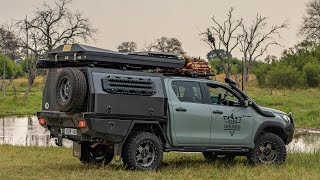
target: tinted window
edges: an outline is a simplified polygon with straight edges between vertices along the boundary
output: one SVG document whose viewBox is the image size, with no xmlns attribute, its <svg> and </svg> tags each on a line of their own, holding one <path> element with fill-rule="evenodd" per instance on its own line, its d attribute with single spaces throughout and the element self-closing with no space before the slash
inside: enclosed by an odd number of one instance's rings
<svg viewBox="0 0 320 180">
<path fill-rule="evenodd" d="M 203 99 L 201 90 L 200 83 L 196 82 L 188 81 L 175 81 L 172 83 L 172 87 L 176 95 L 181 102 L 186 102 L 199 103 L 203 103 Z"/>
</svg>

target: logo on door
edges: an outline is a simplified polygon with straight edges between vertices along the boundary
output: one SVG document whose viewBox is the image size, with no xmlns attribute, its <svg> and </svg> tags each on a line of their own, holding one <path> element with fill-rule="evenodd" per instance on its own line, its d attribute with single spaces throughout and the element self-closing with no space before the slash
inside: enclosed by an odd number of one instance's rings
<svg viewBox="0 0 320 180">
<path fill-rule="evenodd" d="M 240 116 L 235 116 L 233 113 L 229 116 L 223 116 L 224 118 L 225 123 L 224 126 L 224 130 L 225 130 L 229 131 L 231 136 L 233 136 L 235 132 L 236 131 L 240 131 L 241 127 L 241 123 L 242 117 Z"/>
</svg>

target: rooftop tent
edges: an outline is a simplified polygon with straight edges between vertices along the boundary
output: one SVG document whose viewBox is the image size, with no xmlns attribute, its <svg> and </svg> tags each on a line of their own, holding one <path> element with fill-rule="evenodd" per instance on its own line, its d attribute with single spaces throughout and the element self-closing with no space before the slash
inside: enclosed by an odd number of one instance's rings
<svg viewBox="0 0 320 180">
<path fill-rule="evenodd" d="M 78 44 L 69 44 L 67 45 L 62 45 L 48 53 L 48 59 L 39 61 L 37 67 L 40 68 L 63 67 L 66 66 L 109 66 L 132 67 L 138 67 L 146 69 L 166 68 L 171 69 L 181 68 L 185 65 L 185 61 L 179 58 L 177 54 L 170 53 L 156 52 L 148 52 L 126 53 L 122 53 L 104 49 Z"/>
</svg>

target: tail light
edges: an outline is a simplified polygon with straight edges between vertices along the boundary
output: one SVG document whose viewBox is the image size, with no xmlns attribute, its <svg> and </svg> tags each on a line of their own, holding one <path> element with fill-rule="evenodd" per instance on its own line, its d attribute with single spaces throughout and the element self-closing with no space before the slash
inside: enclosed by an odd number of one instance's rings
<svg viewBox="0 0 320 180">
<path fill-rule="evenodd" d="M 38 120 L 40 125 L 45 125 L 46 123 L 45 118 L 39 117 Z"/>
<path fill-rule="evenodd" d="M 84 120 L 79 120 L 78 123 L 78 127 L 81 128 L 86 128 L 86 121 Z"/>
</svg>

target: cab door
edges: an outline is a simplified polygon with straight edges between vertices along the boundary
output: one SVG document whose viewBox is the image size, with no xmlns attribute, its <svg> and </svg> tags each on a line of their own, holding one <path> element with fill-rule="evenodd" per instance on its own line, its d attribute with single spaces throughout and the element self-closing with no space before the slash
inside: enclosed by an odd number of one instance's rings
<svg viewBox="0 0 320 180">
<path fill-rule="evenodd" d="M 210 105 L 204 104 L 203 95 L 203 91 L 199 82 L 193 81 L 188 81 L 176 80 L 172 81 L 169 93 L 170 95 L 171 116 L 172 134 L 174 137 L 177 146 L 189 146 L 210 145 L 210 138 L 211 114 Z"/>
<path fill-rule="evenodd" d="M 211 101 L 210 109 L 212 114 L 211 137 L 211 145 L 248 145 L 251 141 L 252 137 L 253 119 L 253 113 L 251 107 L 240 107 L 240 98 L 238 94 L 234 92 L 230 89 L 224 86 L 215 84 L 207 84 Z"/>
</svg>

